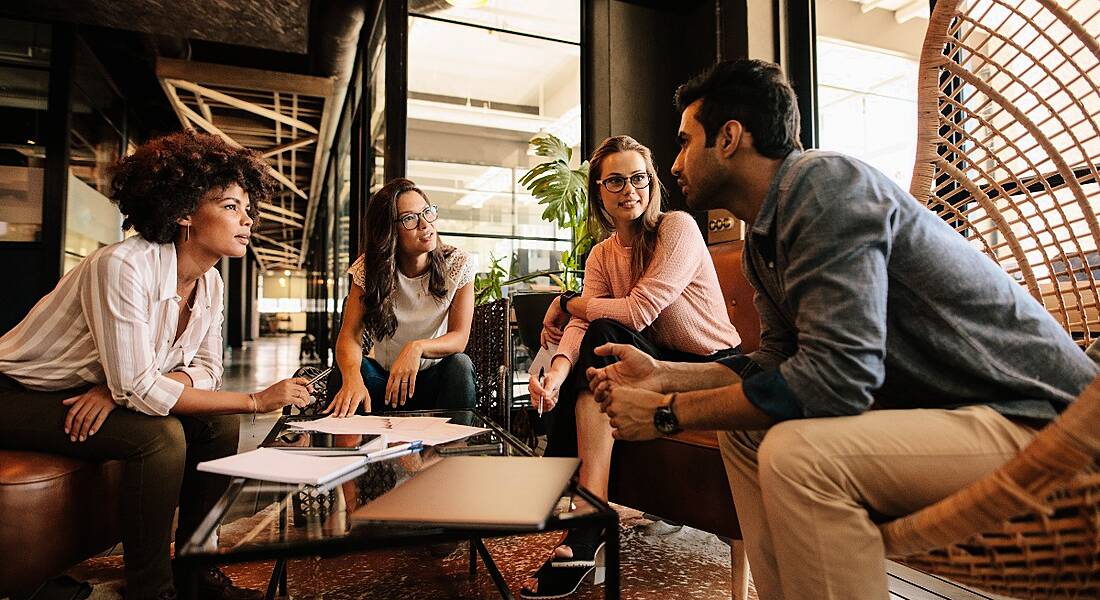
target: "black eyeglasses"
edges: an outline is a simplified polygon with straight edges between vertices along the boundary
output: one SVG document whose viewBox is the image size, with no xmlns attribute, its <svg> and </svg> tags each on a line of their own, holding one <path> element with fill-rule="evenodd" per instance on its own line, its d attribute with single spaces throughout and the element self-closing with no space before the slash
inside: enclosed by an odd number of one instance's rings
<svg viewBox="0 0 1100 600">
<path fill-rule="evenodd" d="M 646 188 L 650 185 L 651 179 L 649 173 L 636 173 L 627 178 L 619 175 L 615 175 L 596 182 L 603 186 L 608 192 L 617 193 L 621 192 L 625 187 L 627 180 L 636 189 L 642 189 Z"/>
<path fill-rule="evenodd" d="M 438 214 L 438 206 L 434 205 L 429 205 L 424 210 L 419 213 L 414 214 L 412 213 L 406 214 L 393 221 L 399 222 L 405 230 L 412 230 L 417 228 L 419 219 L 423 218 L 426 223 L 432 223 L 436 221 Z"/>
</svg>

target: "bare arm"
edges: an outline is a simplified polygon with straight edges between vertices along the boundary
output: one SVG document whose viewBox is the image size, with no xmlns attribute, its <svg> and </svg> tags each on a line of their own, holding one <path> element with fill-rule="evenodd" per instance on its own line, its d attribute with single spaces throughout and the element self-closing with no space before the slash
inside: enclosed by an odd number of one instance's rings
<svg viewBox="0 0 1100 600">
<path fill-rule="evenodd" d="M 738 383 L 742 380 L 734 371 L 721 364 L 713 363 L 688 363 L 659 361 L 633 346 L 626 344 L 609 343 L 594 349 L 598 356 L 613 356 L 616 360 L 609 365 L 601 368 L 590 367 L 586 373 L 589 380 L 589 386 L 598 401 L 602 401 L 613 385 L 638 388 L 660 393 L 680 392 L 715 388 Z"/>
<path fill-rule="evenodd" d="M 660 362 L 658 372 L 662 392 L 688 392 L 698 390 L 707 390 L 740 383 L 741 379 L 734 371 L 719 363 L 694 363 Z"/>
<path fill-rule="evenodd" d="M 364 291 L 358 285 L 352 284 L 345 304 L 343 317 L 335 348 L 336 361 L 345 385 L 353 383 L 363 386 L 361 370 L 361 365 L 363 358 L 363 349 L 362 342 L 364 331 L 363 318 L 364 312 L 362 296 Z"/>
<path fill-rule="evenodd" d="M 740 383 L 723 387 L 676 394 L 675 402 L 672 407 L 681 427 L 688 430 L 755 430 L 766 429 L 774 423 L 774 419 L 751 404 L 742 392 Z M 618 387 L 612 385 L 606 399 L 599 407 L 609 416 L 614 438 L 635 441 L 653 439 L 660 436 L 654 424 L 654 415 L 658 407 L 666 406 L 673 402 L 671 395 L 638 388 Z"/>
<path fill-rule="evenodd" d="M 184 372 L 165 373 L 165 377 L 178 381 L 185 386 L 182 394 L 170 411 L 171 414 L 194 415 L 209 415 L 271 412 L 291 403 L 302 407 L 310 401 L 304 378 L 286 379 L 278 382 L 264 390 L 251 394 L 245 393 L 213 391 L 193 387 L 190 377 Z"/>
<path fill-rule="evenodd" d="M 187 385 L 175 404 L 170 411 L 171 414 L 186 415 L 210 415 L 248 413 L 253 413 L 252 401 L 248 393 L 218 392 L 198 389 Z M 256 406 L 256 412 L 265 412 L 262 406 Z"/>
<path fill-rule="evenodd" d="M 775 423 L 774 418 L 766 414 L 750 402 L 744 394 L 740 382 L 731 385 L 715 388 L 678 393 L 673 409 L 683 429 L 700 430 L 757 430 L 766 429 Z"/>
</svg>

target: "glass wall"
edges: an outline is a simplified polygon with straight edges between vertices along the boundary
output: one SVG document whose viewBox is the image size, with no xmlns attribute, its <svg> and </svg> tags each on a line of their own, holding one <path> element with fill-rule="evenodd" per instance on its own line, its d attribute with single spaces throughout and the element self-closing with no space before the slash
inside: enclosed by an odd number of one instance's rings
<svg viewBox="0 0 1100 600">
<path fill-rule="evenodd" d="M 429 13 L 410 13 L 408 24 L 408 69 L 407 176 L 418 184 L 440 208 L 438 228 L 442 239 L 471 253 L 482 271 L 495 259 L 514 276 L 556 267 L 561 252 L 570 248 L 571 233 L 541 219 L 543 210 L 517 181 L 538 159 L 528 153 L 528 139 L 541 132 L 551 132 L 573 147 L 577 157 L 581 138 L 580 83 L 580 2 L 528 0 L 520 2 L 488 2 L 477 8 L 451 7 Z"/>
<path fill-rule="evenodd" d="M 110 182 L 109 170 L 122 155 L 127 143 L 126 134 L 126 105 L 122 96 L 111 82 L 103 68 L 90 50 L 82 43 L 78 42 L 72 92 L 67 221 L 64 242 L 64 268 L 66 272 L 77 265 L 83 258 L 96 249 L 122 240 L 121 214 L 108 198 Z"/>
<path fill-rule="evenodd" d="M 927 10 L 920 12 L 875 8 L 865 12 L 860 4 L 845 0 L 816 0 L 817 28 L 818 144 L 821 149 L 838 151 L 856 157 L 878 168 L 907 190 L 911 179 L 916 147 L 916 106 L 918 61 L 927 25 Z"/>
<path fill-rule="evenodd" d="M 42 201 L 46 148 L 43 138 L 48 99 L 51 40 L 51 27 L 46 25 L 0 19 L 0 242 L 31 242 L 40 240 L 42 224 Z"/>
</svg>

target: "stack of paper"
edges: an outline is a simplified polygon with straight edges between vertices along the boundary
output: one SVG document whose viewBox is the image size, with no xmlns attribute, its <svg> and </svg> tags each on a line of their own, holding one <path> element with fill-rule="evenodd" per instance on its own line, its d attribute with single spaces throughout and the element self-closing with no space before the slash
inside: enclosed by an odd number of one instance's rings
<svg viewBox="0 0 1100 600">
<path fill-rule="evenodd" d="M 357 415 L 349 417 L 339 418 L 331 416 L 311 421 L 297 421 L 288 424 L 293 428 L 337 434 L 384 434 L 389 442 L 412 441 L 422 441 L 424 445 L 436 445 L 465 438 L 476 434 L 486 432 L 490 429 L 448 423 L 447 417 Z"/>
<path fill-rule="evenodd" d="M 201 471 L 260 480 L 295 484 L 300 483 L 318 486 L 323 485 L 353 471 L 368 461 L 367 456 L 331 457 L 322 457 L 281 451 L 273 448 L 260 448 L 255 450 L 198 464 L 197 469 Z"/>
</svg>

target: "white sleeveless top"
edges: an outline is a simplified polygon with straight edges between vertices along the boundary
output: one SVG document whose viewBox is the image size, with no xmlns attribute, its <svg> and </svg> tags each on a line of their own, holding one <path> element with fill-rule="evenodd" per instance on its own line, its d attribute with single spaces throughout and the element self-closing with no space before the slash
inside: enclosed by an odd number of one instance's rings
<svg viewBox="0 0 1100 600">
<path fill-rule="evenodd" d="M 449 312 L 457 290 L 473 281 L 476 269 L 467 252 L 455 248 L 445 262 L 445 277 L 446 295 L 444 299 L 434 297 L 428 289 L 429 273 L 413 278 L 406 277 L 398 269 L 393 306 L 398 326 L 392 336 L 374 341 L 374 357 L 387 371 L 408 342 L 416 340 L 437 338 L 447 333 Z M 365 289 L 364 254 L 351 265 L 348 271 L 355 285 Z M 436 364 L 440 359 L 421 358 L 420 370 Z"/>
</svg>

